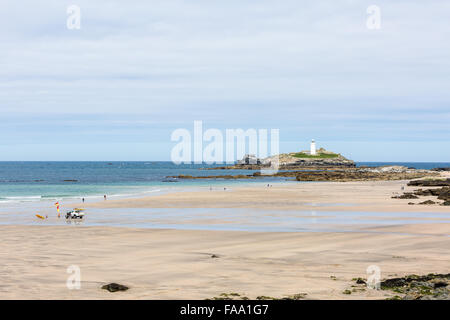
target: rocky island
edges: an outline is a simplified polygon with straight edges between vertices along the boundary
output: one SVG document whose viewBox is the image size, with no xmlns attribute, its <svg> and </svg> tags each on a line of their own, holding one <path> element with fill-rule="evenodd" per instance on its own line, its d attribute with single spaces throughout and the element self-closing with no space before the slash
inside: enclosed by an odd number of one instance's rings
<svg viewBox="0 0 450 320">
<path fill-rule="evenodd" d="M 234 164 L 227 166 L 206 168 L 201 170 L 250 170 L 257 171 L 250 174 L 226 175 L 201 175 L 197 176 L 187 175 L 172 176 L 166 177 L 172 179 L 255 179 L 261 177 L 280 177 L 293 178 L 298 181 L 338 181 L 342 182 L 351 181 L 370 181 L 393 180 L 408 180 L 427 177 L 439 176 L 441 171 L 435 170 L 419 170 L 403 166 L 357 167 L 354 161 L 348 159 L 339 153 L 332 152 L 323 148 L 316 149 L 316 145 L 314 140 L 311 141 L 310 150 L 305 150 L 297 152 L 285 153 L 261 159 L 254 155 L 248 154 Z"/>
<path fill-rule="evenodd" d="M 318 168 L 323 169 L 350 168 L 356 167 L 355 162 L 346 158 L 340 154 L 336 153 L 321 148 L 318 150 L 313 152 L 309 151 L 304 151 L 281 154 L 262 159 L 257 158 L 255 155 L 246 154 L 243 159 L 238 161 L 234 165 L 215 168 L 207 168 L 211 170 L 223 169 L 240 169 L 255 170 L 266 169 L 277 165 L 279 170 L 295 170 L 314 169 Z"/>
</svg>

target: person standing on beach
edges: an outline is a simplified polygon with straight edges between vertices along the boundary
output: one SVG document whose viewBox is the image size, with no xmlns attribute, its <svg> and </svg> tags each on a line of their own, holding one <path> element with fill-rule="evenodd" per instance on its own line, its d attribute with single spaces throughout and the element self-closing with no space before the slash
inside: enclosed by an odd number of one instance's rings
<svg viewBox="0 0 450 320">
<path fill-rule="evenodd" d="M 82 200 L 83 204 L 85 201 L 85 199 L 83 197 Z"/>
<path fill-rule="evenodd" d="M 104 200 L 108 199 L 107 198 L 106 194 L 105 196 L 104 194 Z"/>
</svg>

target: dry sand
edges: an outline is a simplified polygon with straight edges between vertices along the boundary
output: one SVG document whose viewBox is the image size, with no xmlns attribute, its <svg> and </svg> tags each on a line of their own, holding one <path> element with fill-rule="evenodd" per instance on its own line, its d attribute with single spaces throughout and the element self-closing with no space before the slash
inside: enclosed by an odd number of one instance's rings
<svg viewBox="0 0 450 320">
<path fill-rule="evenodd" d="M 382 278 L 409 274 L 448 273 L 450 264 L 450 223 L 435 224 L 409 224 L 397 226 L 375 226 L 350 233 L 301 233 L 171 230 L 73 226 L 0 226 L 0 299 L 203 299 L 234 292 L 253 298 L 261 295 L 277 297 L 306 292 L 308 299 L 330 299 L 387 298 L 390 293 L 368 289 L 348 295 L 341 293 L 346 289 L 351 289 L 352 278 L 359 277 L 367 278 L 366 270 L 369 265 L 378 265 Z M 275 185 L 271 188 L 242 187 L 227 191 L 180 192 L 141 199 L 129 199 L 92 204 L 91 207 L 209 207 L 232 208 L 236 207 L 265 208 L 281 210 L 308 209 L 312 203 L 329 203 L 328 207 L 314 207 L 315 210 L 396 211 L 449 212 L 449 207 L 433 206 L 407 206 L 408 200 L 389 199 L 393 192 L 401 192 L 400 188 L 405 182 L 306 183 L 295 185 Z M 81 290 L 70 290 L 66 288 L 67 268 L 71 265 L 78 265 L 81 271 Z M 108 282 L 117 282 L 131 287 L 127 292 L 110 293 L 99 288 Z M 211 258 L 214 253 L 219 258 Z"/>
<path fill-rule="evenodd" d="M 260 295 L 276 297 L 306 292 L 309 299 L 325 299 L 386 298 L 387 292 L 371 290 L 347 295 L 342 294 L 343 290 L 351 288 L 353 277 L 367 278 L 366 270 L 369 265 L 379 265 L 383 277 L 434 272 L 445 273 L 449 271 L 450 253 L 449 224 L 441 225 L 414 225 L 407 228 L 410 235 L 377 233 L 257 233 L 243 232 L 164 230 L 95 227 L 68 228 L 64 227 L 0 226 L 2 243 L 0 248 L 1 270 L 0 298 L 9 299 L 206 299 L 225 293 L 235 292 L 254 298 Z M 71 265 L 78 265 L 81 271 L 81 290 L 67 290 L 66 283 L 68 276 L 66 269 Z M 117 282 L 131 287 L 127 292 L 110 293 L 100 289 L 102 284 Z M 400 227 L 394 230 L 384 227 L 380 232 L 403 231 Z M 210 258 L 214 253 L 219 258 Z"/>
</svg>

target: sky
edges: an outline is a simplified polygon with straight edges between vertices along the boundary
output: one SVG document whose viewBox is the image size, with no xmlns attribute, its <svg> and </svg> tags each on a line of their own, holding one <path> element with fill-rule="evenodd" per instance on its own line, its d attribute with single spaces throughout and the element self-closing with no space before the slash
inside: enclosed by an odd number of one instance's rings
<svg viewBox="0 0 450 320">
<path fill-rule="evenodd" d="M 429 0 L 366 1 L 340 0 L 306 1 L 292 0 L 272 1 L 266 0 L 125 1 L 99 0 L 93 1 L 1 0 L 0 6 L 0 161 L 30 160 L 169 160 L 174 143 L 170 133 L 179 128 L 193 130 L 194 120 L 203 121 L 204 128 L 231 129 L 280 129 L 280 152 L 289 152 L 307 149 L 311 139 L 315 139 L 318 146 L 340 153 L 356 161 L 423 161 L 450 162 L 450 1 Z M 367 28 L 367 7 L 375 4 L 380 10 L 380 29 Z M 80 7 L 80 29 L 69 29 L 67 8 L 72 5 Z"/>
</svg>

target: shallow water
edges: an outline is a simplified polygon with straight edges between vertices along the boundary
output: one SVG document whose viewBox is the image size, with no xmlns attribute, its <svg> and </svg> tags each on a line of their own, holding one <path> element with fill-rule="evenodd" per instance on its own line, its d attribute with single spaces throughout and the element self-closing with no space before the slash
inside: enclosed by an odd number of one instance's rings
<svg viewBox="0 0 450 320">
<path fill-rule="evenodd" d="M 87 211 L 84 221 L 67 221 L 62 218 L 58 219 L 54 213 L 46 220 L 41 220 L 29 213 L 0 213 L 0 225 L 68 225 L 101 226 L 143 228 L 161 228 L 199 230 L 261 231 L 259 232 L 317 232 L 321 231 L 334 232 L 346 232 L 355 231 L 363 227 L 390 226 L 409 224 L 432 223 L 450 223 L 450 213 L 400 212 L 356 212 L 334 211 L 283 211 L 252 209 L 208 208 L 154 208 L 104 209 L 92 208 Z"/>
</svg>

